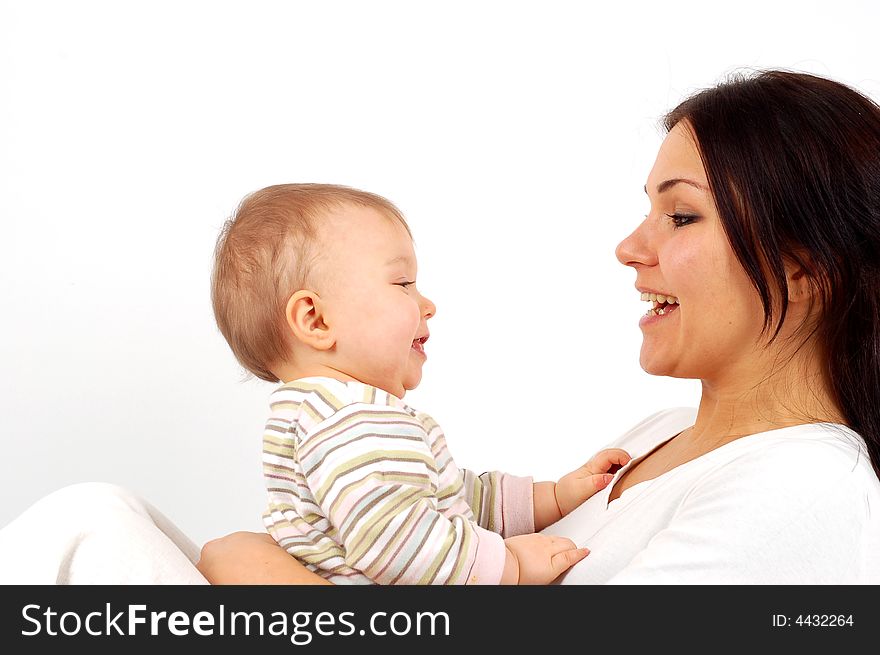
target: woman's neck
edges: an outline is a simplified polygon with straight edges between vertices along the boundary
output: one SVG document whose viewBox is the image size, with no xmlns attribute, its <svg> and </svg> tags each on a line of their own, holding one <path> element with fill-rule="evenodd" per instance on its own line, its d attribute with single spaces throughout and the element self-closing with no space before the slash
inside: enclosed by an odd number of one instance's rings
<svg viewBox="0 0 880 655">
<path fill-rule="evenodd" d="M 821 358 L 805 349 L 778 367 L 768 366 L 766 361 L 756 368 L 756 375 L 745 372 L 731 376 L 722 382 L 702 380 L 702 395 L 691 438 L 705 442 L 720 441 L 717 445 L 745 435 L 807 423 L 824 422 L 845 423 L 826 378 L 821 371 Z M 765 371 L 775 369 L 770 375 Z"/>
</svg>

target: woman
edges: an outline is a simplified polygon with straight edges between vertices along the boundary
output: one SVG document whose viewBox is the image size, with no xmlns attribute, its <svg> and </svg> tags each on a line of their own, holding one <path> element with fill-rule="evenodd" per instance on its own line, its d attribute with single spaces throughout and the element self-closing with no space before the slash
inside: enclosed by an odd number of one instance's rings
<svg viewBox="0 0 880 655">
<path fill-rule="evenodd" d="M 563 583 L 880 583 L 880 576 L 880 312 L 880 107 L 839 83 L 804 74 L 771 71 L 700 92 L 674 109 L 665 119 L 667 134 L 645 186 L 652 208 L 639 227 L 617 247 L 618 260 L 636 270 L 636 288 L 654 307 L 639 321 L 644 337 L 639 361 L 647 373 L 702 380 L 699 410 L 673 409 L 648 418 L 613 444 L 634 456 L 609 487 L 546 531 L 589 546 L 592 554 L 564 575 Z M 321 582 L 263 536 L 239 533 L 205 545 L 199 569 L 213 582 Z"/>
<path fill-rule="evenodd" d="M 592 553 L 564 576 L 563 583 L 880 583 L 880 394 L 880 107 L 842 84 L 809 75 L 771 71 L 708 89 L 683 102 L 666 117 L 667 134 L 645 186 L 652 208 L 639 227 L 617 247 L 618 260 L 636 271 L 636 288 L 653 306 L 640 322 L 643 335 L 640 363 L 650 374 L 701 379 L 702 395 L 698 410 L 673 409 L 648 417 L 615 443 L 634 457 L 607 488 L 547 530 L 589 547 Z M 88 581 L 89 567 L 113 528 L 124 540 L 130 521 L 145 532 L 133 538 L 146 545 L 155 539 L 165 554 L 128 581 L 156 580 L 202 581 L 188 560 L 177 561 L 173 553 L 186 550 L 185 540 L 138 499 L 100 500 L 126 493 L 89 488 L 88 507 L 107 506 L 115 520 L 101 521 L 80 541 L 59 539 L 67 568 L 50 571 L 58 581 Z M 237 533 L 205 544 L 197 569 L 213 583 L 323 583 L 264 535 Z M 18 537 L 58 502 L 67 507 L 70 490 L 62 490 L 0 533 L 0 551 L 25 543 Z M 92 544 L 92 557 L 78 558 L 79 543 Z M 54 550 L 40 561 L 59 561 Z"/>
</svg>

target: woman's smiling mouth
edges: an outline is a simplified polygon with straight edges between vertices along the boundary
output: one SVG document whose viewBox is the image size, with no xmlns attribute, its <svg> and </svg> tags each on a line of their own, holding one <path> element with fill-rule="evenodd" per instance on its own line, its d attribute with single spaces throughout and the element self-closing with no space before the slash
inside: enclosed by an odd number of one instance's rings
<svg viewBox="0 0 880 655">
<path fill-rule="evenodd" d="M 640 327 L 656 323 L 673 313 L 679 308 L 680 303 L 678 298 L 669 294 L 641 291 L 641 301 L 652 302 L 652 308 L 640 319 L 639 323 Z"/>
</svg>

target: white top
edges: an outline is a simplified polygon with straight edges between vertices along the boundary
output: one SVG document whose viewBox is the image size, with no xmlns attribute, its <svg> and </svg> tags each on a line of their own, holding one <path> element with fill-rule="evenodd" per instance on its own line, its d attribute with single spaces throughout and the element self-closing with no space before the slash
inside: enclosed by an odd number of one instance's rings
<svg viewBox="0 0 880 655">
<path fill-rule="evenodd" d="M 608 503 L 610 492 L 622 472 L 638 459 L 695 422 L 696 409 L 678 407 L 648 417 L 611 445 L 627 450 L 634 459 L 616 475 L 612 483 L 544 532 L 569 537 L 579 546 L 589 547 L 592 552 L 559 580 L 563 584 L 880 584 L 880 483 L 872 468 L 861 436 L 840 424 L 818 423 L 776 429 L 739 438 L 663 474 L 626 489 L 618 499 Z"/>
</svg>

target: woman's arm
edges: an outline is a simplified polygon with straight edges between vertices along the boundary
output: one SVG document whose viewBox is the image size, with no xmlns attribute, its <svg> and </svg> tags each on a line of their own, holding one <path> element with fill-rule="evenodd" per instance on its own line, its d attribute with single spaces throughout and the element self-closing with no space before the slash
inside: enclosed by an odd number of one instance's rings
<svg viewBox="0 0 880 655">
<path fill-rule="evenodd" d="M 301 563 L 276 544 L 270 535 L 258 533 L 240 531 L 208 542 L 203 546 L 197 568 L 211 584 L 269 585 L 274 584 L 299 585 L 322 584 L 333 584 L 305 568 Z"/>
</svg>

